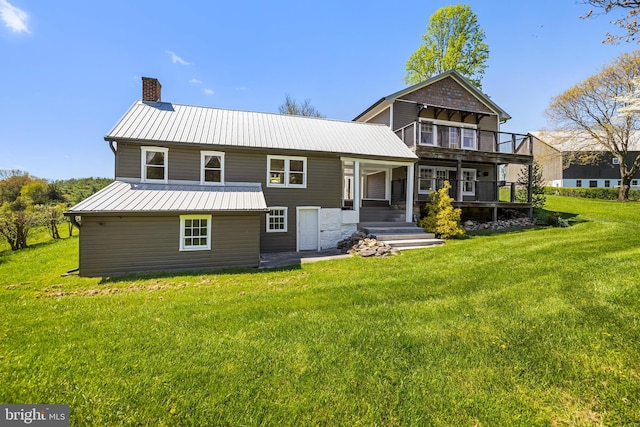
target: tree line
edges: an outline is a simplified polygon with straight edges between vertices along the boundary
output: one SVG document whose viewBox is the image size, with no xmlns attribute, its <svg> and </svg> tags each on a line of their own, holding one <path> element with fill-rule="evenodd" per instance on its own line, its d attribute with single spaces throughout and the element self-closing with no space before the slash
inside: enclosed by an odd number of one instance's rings
<svg viewBox="0 0 640 427">
<path fill-rule="evenodd" d="M 66 225 L 71 236 L 73 232 L 73 223 L 62 215 L 64 211 L 108 185 L 113 180 L 105 178 L 88 178 L 50 181 L 29 175 L 27 172 L 19 170 L 0 170 L 0 234 L 9 244 L 12 250 L 17 250 L 27 247 L 27 241 L 30 232 L 34 226 L 46 226 L 50 235 L 54 239 L 60 238 L 59 227 Z"/>
</svg>

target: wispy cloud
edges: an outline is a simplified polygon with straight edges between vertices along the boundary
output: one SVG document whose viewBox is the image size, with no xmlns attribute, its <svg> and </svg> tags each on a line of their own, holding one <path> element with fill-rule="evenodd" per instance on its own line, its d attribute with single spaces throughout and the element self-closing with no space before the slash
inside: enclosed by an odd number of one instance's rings
<svg viewBox="0 0 640 427">
<path fill-rule="evenodd" d="M 6 0 L 0 0 L 0 18 L 5 24 L 10 29 L 15 32 L 22 32 L 31 33 L 26 24 L 29 16 L 26 12 L 16 7 L 11 4 Z"/>
<path fill-rule="evenodd" d="M 192 78 L 192 79 L 188 81 L 190 82 L 188 83 L 196 85 L 198 84 L 202 84 L 202 81 L 195 78 Z"/>
<path fill-rule="evenodd" d="M 171 56 L 172 61 L 174 64 L 178 63 L 182 65 L 191 65 L 191 63 L 186 61 L 179 56 L 173 52 L 169 50 L 165 50 L 166 53 L 170 56 Z M 4 1 L 5 0 L 0 0 L 0 1 Z"/>
<path fill-rule="evenodd" d="M 214 90 L 209 88 L 207 88 L 204 90 L 204 94 L 207 95 L 212 95 L 214 94 Z"/>
</svg>

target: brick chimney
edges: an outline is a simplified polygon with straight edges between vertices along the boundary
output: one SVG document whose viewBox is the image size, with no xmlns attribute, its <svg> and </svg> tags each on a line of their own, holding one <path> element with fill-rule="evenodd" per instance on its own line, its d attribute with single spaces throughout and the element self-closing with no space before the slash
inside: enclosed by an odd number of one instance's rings
<svg viewBox="0 0 640 427">
<path fill-rule="evenodd" d="M 161 85 L 159 81 L 155 78 L 142 77 L 142 101 L 157 102 L 161 101 Z"/>
</svg>

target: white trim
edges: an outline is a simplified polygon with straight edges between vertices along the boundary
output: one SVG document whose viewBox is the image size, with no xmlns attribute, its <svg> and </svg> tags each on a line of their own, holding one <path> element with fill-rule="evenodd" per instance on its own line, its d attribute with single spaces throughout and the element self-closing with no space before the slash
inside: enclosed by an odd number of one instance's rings
<svg viewBox="0 0 640 427">
<path fill-rule="evenodd" d="M 224 175 L 225 167 L 225 153 L 218 151 L 200 151 L 200 184 L 205 185 L 224 185 L 225 183 Z M 220 182 L 209 182 L 205 181 L 205 156 L 216 156 L 220 158 Z"/>
<path fill-rule="evenodd" d="M 266 219 L 265 228 L 267 233 L 286 233 L 288 230 L 288 207 L 280 206 L 269 206 L 266 215 Z M 284 221 L 284 229 L 270 229 L 270 219 L 272 210 L 282 210 L 284 215 L 278 215 L 273 217 L 278 217 L 282 216 Z"/>
<path fill-rule="evenodd" d="M 475 196 L 476 192 L 477 169 L 463 168 L 461 170 L 461 177 L 458 178 L 461 182 L 462 194 L 464 197 L 465 195 L 470 196 Z M 464 191 L 464 184 L 468 181 L 472 183 L 472 191 Z M 465 172 L 469 172 L 473 175 L 471 180 L 465 180 L 464 177 Z"/>
<path fill-rule="evenodd" d="M 405 220 L 407 222 L 413 222 L 413 208 L 414 200 L 413 202 L 414 193 L 415 171 L 415 165 L 413 164 L 407 166 L 407 179 L 406 200 L 405 213 L 406 211 Z"/>
<path fill-rule="evenodd" d="M 297 206 L 296 209 L 296 252 L 300 252 L 300 229 L 301 231 L 300 222 L 300 210 L 315 210 L 317 217 L 317 227 L 318 225 L 317 234 L 317 246 L 315 250 L 319 251 L 321 242 L 320 239 L 320 211 L 321 207 L 317 206 Z"/>
<path fill-rule="evenodd" d="M 211 248 L 212 217 L 212 215 L 202 215 L 195 214 L 191 215 L 180 215 L 180 232 L 179 251 L 191 251 L 210 250 Z M 185 238 L 188 238 L 185 235 L 185 220 L 193 220 L 196 219 L 200 220 L 207 219 L 206 241 L 206 245 L 197 245 L 185 246 Z"/>
<path fill-rule="evenodd" d="M 149 146 L 141 146 L 141 182 L 158 183 L 168 183 L 168 153 L 169 149 L 167 147 Z M 163 179 L 148 179 L 146 176 L 147 163 L 146 162 L 147 152 L 159 152 L 163 153 L 164 157 L 163 172 L 164 176 Z"/>
<path fill-rule="evenodd" d="M 267 157 L 267 170 L 266 179 L 267 187 L 280 188 L 307 188 L 307 157 L 293 156 L 269 155 Z M 276 171 L 284 174 L 284 183 L 271 183 L 271 159 L 284 161 L 284 171 Z M 292 184 L 289 182 L 291 173 L 300 173 L 299 171 L 291 172 L 290 167 L 290 161 L 303 161 L 303 169 L 302 173 L 303 179 L 303 184 Z"/>
<path fill-rule="evenodd" d="M 348 157 L 341 157 L 341 160 L 347 162 L 345 161 L 359 162 L 366 166 L 376 164 L 384 165 L 403 166 L 405 167 L 411 164 L 414 164 L 418 159 L 417 157 L 408 161 L 395 161 L 383 160 L 367 159 Z"/>
</svg>

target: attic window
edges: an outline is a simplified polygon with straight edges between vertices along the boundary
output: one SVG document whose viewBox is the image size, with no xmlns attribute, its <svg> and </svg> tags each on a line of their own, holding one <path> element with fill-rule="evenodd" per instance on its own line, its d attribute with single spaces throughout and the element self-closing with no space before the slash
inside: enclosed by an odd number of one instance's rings
<svg viewBox="0 0 640 427">
<path fill-rule="evenodd" d="M 143 182 L 161 182 L 165 183 L 168 182 L 167 162 L 168 160 L 168 148 L 160 147 L 141 147 L 141 178 Z"/>
</svg>

